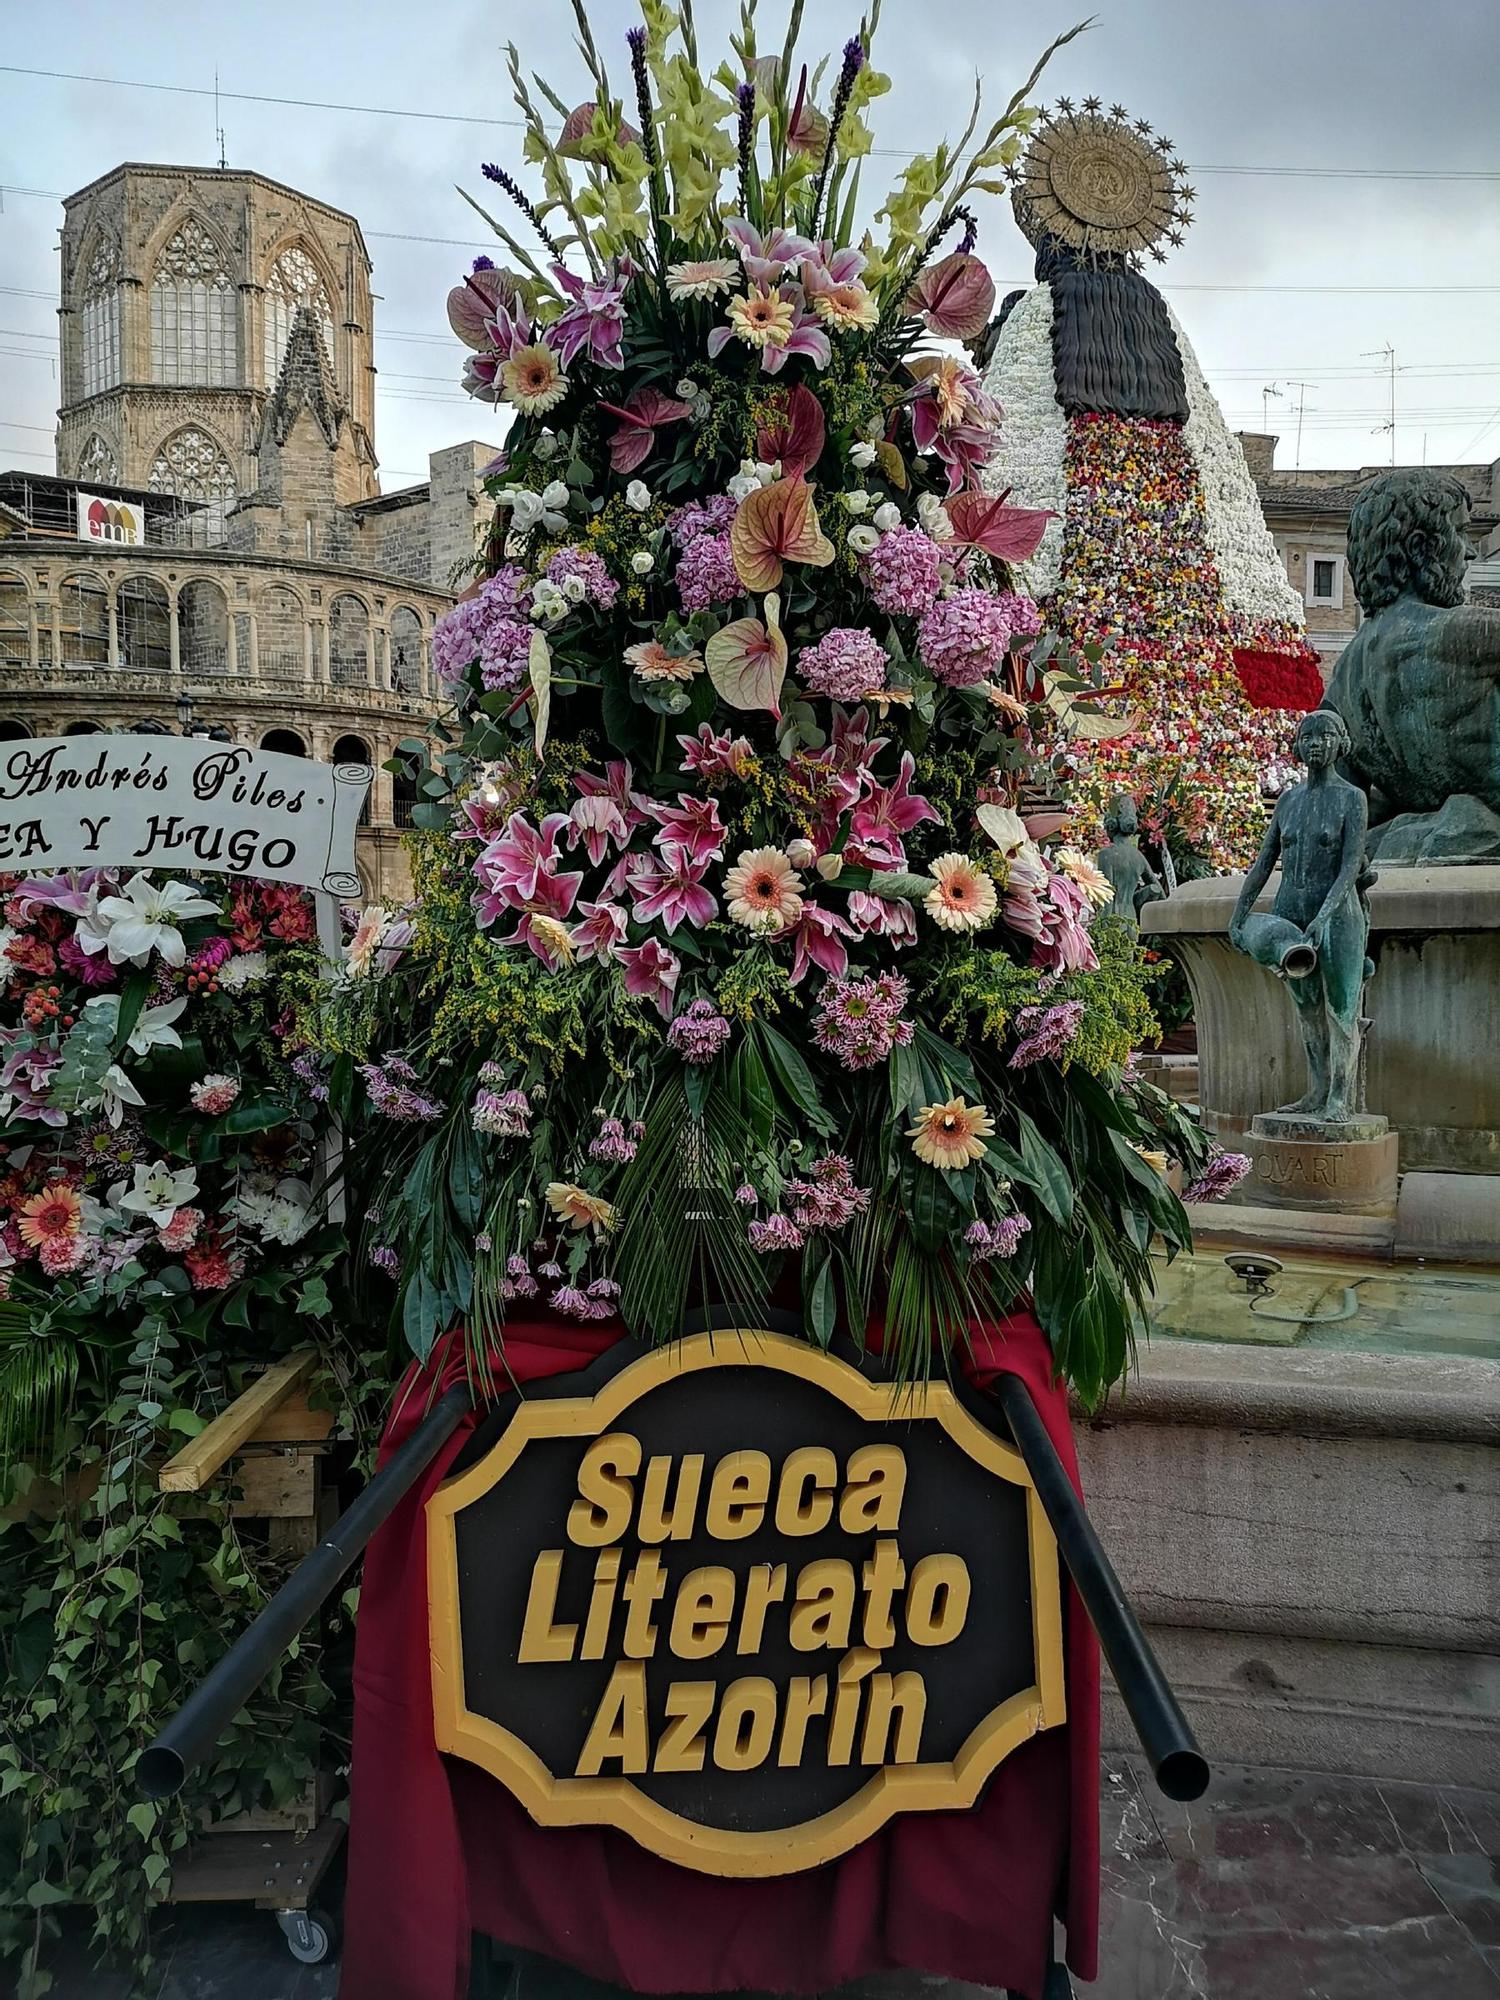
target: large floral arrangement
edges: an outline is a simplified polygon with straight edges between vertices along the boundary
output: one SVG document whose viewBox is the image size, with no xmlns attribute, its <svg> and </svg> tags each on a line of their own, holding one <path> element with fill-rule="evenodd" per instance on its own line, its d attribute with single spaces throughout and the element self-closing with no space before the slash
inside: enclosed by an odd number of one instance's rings
<svg viewBox="0 0 1500 2000">
<path fill-rule="evenodd" d="M 1128 1053 L 1152 1025 L 1134 939 L 1100 912 L 1110 890 L 1082 853 L 1044 845 L 1031 759 L 1037 613 L 1008 566 L 1034 549 L 1046 521 L 978 490 L 1004 417 L 951 341 L 980 331 L 994 302 L 969 205 L 1017 151 L 1031 118 L 1024 87 L 999 116 L 911 163 L 856 243 L 867 106 L 888 86 L 869 61 L 873 18 L 831 67 L 800 62 L 796 29 L 763 54 L 747 7 L 730 67 L 701 63 L 690 16 L 648 0 L 628 40 L 629 102 L 618 96 L 580 10 L 594 96 L 576 107 L 510 62 L 540 199 L 501 166 L 484 169 L 512 206 L 495 224 L 511 264 L 479 263 L 448 300 L 473 392 L 510 413 L 486 576 L 435 634 L 435 660 L 464 730 L 424 782 L 414 933 L 393 968 L 379 938 L 308 1031 L 363 1072 L 371 1110 L 369 1256 L 397 1282 L 401 1321 L 419 1354 L 461 1316 L 481 1357 L 511 1312 L 537 1306 L 670 1339 L 695 1301 L 763 1305 L 780 1285 L 816 1340 L 881 1319 L 888 1348 L 913 1373 L 1029 1285 L 1064 1372 L 1094 1397 L 1125 1367 L 1153 1229 L 1183 1243 L 1183 1214 L 1142 1150 L 1202 1151 L 1160 1096 L 1129 1081 Z"/>
<path fill-rule="evenodd" d="M 228 1486 L 183 1500 L 157 1491 L 157 1468 L 276 1355 L 313 1343 L 327 1354 L 343 1237 L 323 1198 L 336 1162 L 328 1083 L 295 1040 L 293 1021 L 321 973 L 311 902 L 301 891 L 272 884 L 88 871 L 0 878 L 0 1743 L 0 1959 L 18 1959 L 18 1993 L 41 1995 L 51 1979 L 40 1963 L 65 1904 L 88 1907 L 96 1946 L 149 1962 L 149 1911 L 200 1816 L 289 1801 L 317 1769 L 319 1718 L 334 1701 L 314 1634 L 276 1670 L 183 1799 L 160 1807 L 140 1799 L 133 1757 L 279 1582 L 288 1564 L 231 1515 Z M 365 1355 L 357 1374 L 379 1383 L 381 1357 Z"/>
</svg>

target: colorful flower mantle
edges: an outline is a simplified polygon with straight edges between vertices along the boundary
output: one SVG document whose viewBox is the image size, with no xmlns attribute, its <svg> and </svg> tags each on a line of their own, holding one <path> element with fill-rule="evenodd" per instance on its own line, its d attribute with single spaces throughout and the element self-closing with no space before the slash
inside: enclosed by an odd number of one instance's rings
<svg viewBox="0 0 1500 2000">
<path fill-rule="evenodd" d="M 364 953 L 315 1024 L 327 1050 L 359 1060 L 369 1093 L 367 1253 L 395 1282 L 398 1317 L 418 1354 L 461 1318 L 480 1365 L 510 1311 L 548 1307 L 669 1340 L 694 1302 L 798 1303 L 811 1339 L 881 1319 L 902 1370 L 923 1373 L 981 1315 L 1030 1288 L 1064 1373 L 1093 1399 L 1124 1371 L 1149 1281 L 1148 1240 L 1187 1241 L 1183 1211 L 1143 1152 L 1165 1149 L 1199 1168 L 1207 1150 L 1163 1097 L 1129 1078 L 1129 1051 L 1151 1028 L 1144 963 L 1086 857 L 1045 843 L 1029 749 L 1042 689 L 1029 661 L 1040 620 L 1011 575 L 1048 523 L 978 490 L 1004 416 L 950 342 L 979 334 L 995 301 L 969 204 L 1015 156 L 1033 115 L 1023 98 L 908 167 L 857 245 L 853 225 L 868 106 L 886 89 L 864 36 L 809 73 L 790 35 L 763 54 L 748 12 L 730 62 L 709 73 L 684 17 L 648 0 L 627 44 L 629 99 L 620 98 L 580 11 L 593 96 L 575 107 L 511 63 L 539 200 L 497 165 L 506 269 L 482 260 L 448 300 L 472 392 L 510 412 L 486 577 L 437 631 L 434 653 L 460 729 L 427 778 L 414 851 L 420 897 L 399 954 L 368 926 Z"/>
</svg>

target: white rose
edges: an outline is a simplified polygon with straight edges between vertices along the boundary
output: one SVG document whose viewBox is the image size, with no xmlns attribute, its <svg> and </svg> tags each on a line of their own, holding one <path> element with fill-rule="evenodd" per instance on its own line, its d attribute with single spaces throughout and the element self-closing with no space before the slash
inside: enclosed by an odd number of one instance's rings
<svg viewBox="0 0 1500 2000">
<path fill-rule="evenodd" d="M 845 536 L 848 546 L 861 554 L 867 554 L 878 546 L 880 538 L 878 530 L 868 524 L 861 524 L 850 528 Z"/>
<path fill-rule="evenodd" d="M 876 508 L 872 518 L 874 526 L 883 533 L 900 526 L 901 518 L 899 507 L 893 502 L 886 501 Z"/>
<path fill-rule="evenodd" d="M 874 463 L 877 456 L 876 447 L 869 442 L 861 441 L 852 445 L 847 456 L 857 469 L 864 470 Z"/>
<path fill-rule="evenodd" d="M 763 486 L 772 483 L 781 477 L 781 459 L 770 463 L 759 461 L 754 462 L 754 472 L 759 483 Z"/>
<path fill-rule="evenodd" d="M 644 576 L 651 573 L 655 565 L 655 559 L 649 551 L 643 549 L 635 552 L 630 559 L 630 567 L 635 575 Z"/>
<path fill-rule="evenodd" d="M 569 489 L 563 481 L 555 480 L 547 485 L 540 496 L 544 507 L 550 510 L 565 509 L 569 499 Z"/>
<path fill-rule="evenodd" d="M 646 484 L 638 479 L 630 481 L 626 489 L 625 500 L 627 507 L 638 512 L 646 512 L 652 506 L 652 494 Z"/>
<path fill-rule="evenodd" d="M 561 588 L 562 594 L 568 602 L 575 605 L 583 601 L 586 595 L 586 585 L 583 578 L 575 574 L 569 574 L 562 579 Z"/>
<path fill-rule="evenodd" d="M 852 515 L 858 516 L 868 512 L 871 504 L 869 495 L 864 489 L 856 489 L 841 495 L 842 503 L 846 510 Z"/>
<path fill-rule="evenodd" d="M 760 482 L 752 470 L 742 472 L 730 478 L 727 484 L 727 492 L 737 502 L 742 502 L 752 493 L 759 489 Z"/>
<path fill-rule="evenodd" d="M 691 402 L 700 394 L 700 387 L 692 377 L 684 377 L 675 384 L 675 394 L 679 400 Z"/>
</svg>

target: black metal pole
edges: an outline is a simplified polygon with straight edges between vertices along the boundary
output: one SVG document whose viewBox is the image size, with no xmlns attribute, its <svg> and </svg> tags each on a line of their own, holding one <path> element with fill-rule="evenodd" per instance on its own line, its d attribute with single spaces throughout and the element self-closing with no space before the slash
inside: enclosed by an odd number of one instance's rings
<svg viewBox="0 0 1500 2000">
<path fill-rule="evenodd" d="M 1001 1374 L 994 1385 L 1016 1445 L 1030 1473 L 1064 1559 L 1094 1628 L 1161 1791 L 1173 1800 L 1188 1801 L 1203 1796 L 1211 1773 L 1186 1719 L 1067 1474 L 1025 1384 L 1015 1375 Z"/>
<path fill-rule="evenodd" d="M 451 1388 L 339 1519 L 326 1539 L 305 1558 L 274 1597 L 143 1752 L 136 1765 L 137 1783 L 147 1798 L 167 1797 L 180 1789 L 190 1769 L 206 1755 L 229 1720 L 237 1713 L 303 1625 L 313 1616 L 473 1404 L 467 1383 Z"/>
</svg>

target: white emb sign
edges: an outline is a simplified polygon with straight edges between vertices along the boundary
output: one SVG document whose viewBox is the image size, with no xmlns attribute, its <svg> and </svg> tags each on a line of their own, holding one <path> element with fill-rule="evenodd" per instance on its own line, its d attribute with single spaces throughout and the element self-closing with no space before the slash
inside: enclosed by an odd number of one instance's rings
<svg viewBox="0 0 1500 2000">
<path fill-rule="evenodd" d="M 0 868 L 13 872 L 84 867 L 156 869 L 177 873 L 219 872 L 285 882 L 341 898 L 359 897 L 362 888 L 354 864 L 356 826 L 374 772 L 368 764 L 328 765 L 289 755 L 197 739 L 93 734 L 16 742 L 0 749 Z"/>
<path fill-rule="evenodd" d="M 79 492 L 76 496 L 78 538 L 83 541 L 138 546 L 146 541 L 146 523 L 144 509 L 130 502 Z"/>
</svg>

